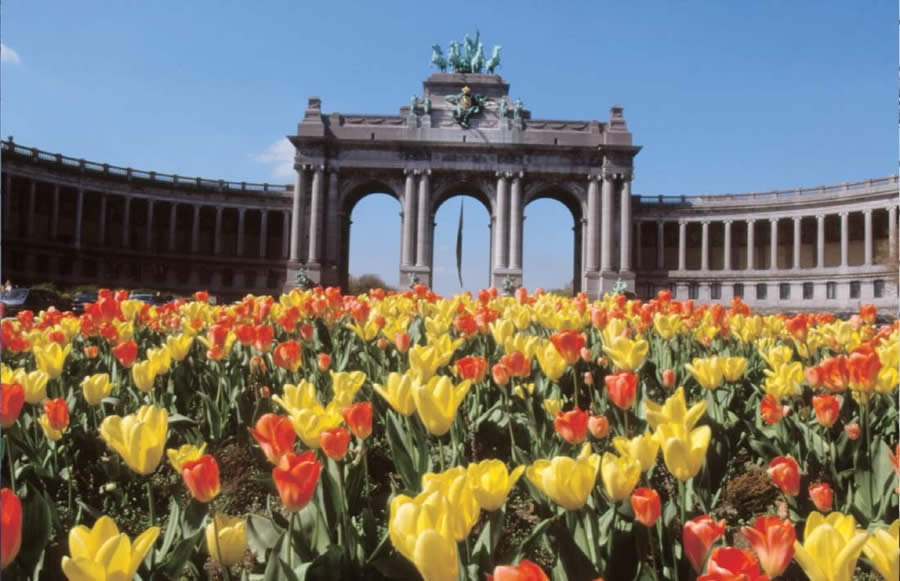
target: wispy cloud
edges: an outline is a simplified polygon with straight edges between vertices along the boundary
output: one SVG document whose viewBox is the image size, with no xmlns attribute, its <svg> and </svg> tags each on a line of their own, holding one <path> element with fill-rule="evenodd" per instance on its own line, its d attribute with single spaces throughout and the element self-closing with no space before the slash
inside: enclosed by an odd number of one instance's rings
<svg viewBox="0 0 900 581">
<path fill-rule="evenodd" d="M 14 64 L 16 65 L 21 64 L 21 60 L 19 54 L 14 50 L 10 48 L 4 44 L 0 43 L 0 62 L 10 64 Z"/>
<path fill-rule="evenodd" d="M 283 138 L 268 147 L 264 152 L 250 156 L 257 162 L 270 167 L 271 175 L 273 179 L 286 180 L 292 179 L 294 175 L 294 168 L 293 168 L 295 149 L 288 139 Z"/>
</svg>

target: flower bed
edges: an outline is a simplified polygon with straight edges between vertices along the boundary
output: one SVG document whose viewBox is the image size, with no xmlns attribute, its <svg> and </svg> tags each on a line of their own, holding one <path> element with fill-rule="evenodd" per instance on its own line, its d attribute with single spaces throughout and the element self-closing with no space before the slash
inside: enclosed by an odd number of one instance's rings
<svg viewBox="0 0 900 581">
<path fill-rule="evenodd" d="M 666 291 L 647 303 L 614 294 L 596 302 L 518 290 L 514 297 L 498 297 L 494 290 L 442 299 L 420 285 L 407 293 L 342 296 L 337 289 L 314 289 L 213 307 L 201 291 L 193 299 L 154 307 L 107 290 L 79 317 L 53 310 L 2 320 L 2 426 L 3 430 L 2 567 L 8 578 L 85 579 L 129 578 L 370 579 L 587 579 L 804 579 L 899 578 L 897 477 L 899 325 L 875 325 L 875 309 L 866 305 L 847 322 L 828 315 L 756 316 L 737 298 L 729 308 L 674 301 Z"/>
</svg>

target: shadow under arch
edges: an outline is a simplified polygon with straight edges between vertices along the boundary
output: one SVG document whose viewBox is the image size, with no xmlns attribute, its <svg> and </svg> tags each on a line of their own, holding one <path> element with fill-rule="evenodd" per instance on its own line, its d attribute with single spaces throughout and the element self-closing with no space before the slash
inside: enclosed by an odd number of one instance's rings
<svg viewBox="0 0 900 581">
<path fill-rule="evenodd" d="M 584 228 L 586 209 L 585 205 L 586 193 L 582 186 L 571 183 L 539 183 L 525 188 L 522 211 L 524 217 L 526 210 L 531 203 L 540 200 L 553 200 L 560 203 L 568 210 L 573 222 L 572 279 L 573 294 L 580 292 L 582 288 L 582 278 L 584 262 Z M 524 247 L 524 241 L 528 231 L 523 222 L 522 229 L 522 242 Z M 523 265 L 523 282 L 524 280 L 524 248 L 520 249 Z"/>
<path fill-rule="evenodd" d="M 399 205 L 398 211 L 402 211 L 403 200 L 400 186 L 391 180 L 372 178 L 362 178 L 348 183 L 342 190 L 340 209 L 340 234 L 341 238 L 339 246 L 342 250 L 338 267 L 339 284 L 343 292 L 348 291 L 349 283 L 350 249 L 351 243 L 350 233 L 352 222 L 351 218 L 353 210 L 364 198 L 374 195 L 386 195 L 397 201 Z M 398 237 L 402 235 L 402 220 L 400 226 L 396 233 Z M 398 252 L 396 259 L 398 271 L 401 257 Z"/>
</svg>

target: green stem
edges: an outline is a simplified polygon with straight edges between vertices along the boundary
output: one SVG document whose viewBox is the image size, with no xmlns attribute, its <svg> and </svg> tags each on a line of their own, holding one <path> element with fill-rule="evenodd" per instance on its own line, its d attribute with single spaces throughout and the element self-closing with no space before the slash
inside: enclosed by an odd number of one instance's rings
<svg viewBox="0 0 900 581">
<path fill-rule="evenodd" d="M 580 409 L 579 406 L 579 393 L 577 379 L 577 374 L 576 369 L 574 363 L 571 368 L 572 372 L 573 384 L 574 404 L 576 409 Z"/>
<path fill-rule="evenodd" d="M 612 504 L 613 513 L 611 525 L 609 529 L 609 533 L 606 550 L 607 556 L 607 570 L 611 570 L 609 566 L 611 561 L 612 553 L 613 538 L 615 533 L 615 529 L 617 517 L 617 507 L 616 502 Z"/>
<path fill-rule="evenodd" d="M 293 536 L 294 524 L 296 512 L 292 512 L 289 520 L 288 535 L 289 552 L 288 557 L 288 567 L 292 572 L 294 567 L 293 562 L 294 551 L 293 542 Z M 318 523 L 316 528 L 318 531 Z"/>
<path fill-rule="evenodd" d="M 73 472 L 74 468 L 74 455 L 70 449 L 69 457 L 68 492 L 68 511 L 70 515 L 72 514 L 73 496 L 73 480 L 74 476 Z M 71 448 L 68 445 L 67 448 Z"/>
<path fill-rule="evenodd" d="M 512 424 L 511 408 L 509 400 L 510 398 L 510 393 L 504 393 L 504 404 L 510 442 L 510 455 L 513 461 L 516 462 L 515 442 Z"/>
<path fill-rule="evenodd" d="M 344 489 L 343 467 L 338 461 L 333 460 L 336 466 L 338 474 L 338 492 L 340 500 L 341 518 L 341 524 L 338 530 L 338 544 L 344 546 L 345 550 L 349 548 L 347 540 L 347 519 L 348 505 Z"/>
<path fill-rule="evenodd" d="M 439 438 L 437 438 L 437 447 L 439 456 L 439 460 L 441 472 L 444 472 L 445 468 L 444 461 L 443 446 Z"/>
<path fill-rule="evenodd" d="M 863 394 L 866 398 L 863 410 L 866 447 L 866 452 L 865 456 L 868 462 L 867 467 L 870 473 L 868 480 L 868 491 L 870 502 L 874 507 L 875 500 L 873 496 L 872 483 L 872 468 L 874 464 L 873 461 L 871 449 L 870 409 L 870 401 L 868 398 L 868 394 Z"/>
<path fill-rule="evenodd" d="M 3 435 L 4 443 L 4 450 L 7 457 L 8 464 L 9 468 L 9 477 L 12 491 L 15 492 L 16 488 L 15 473 L 14 460 L 12 456 L 12 452 L 8 435 Z"/>
<path fill-rule="evenodd" d="M 369 491 L 369 477 L 368 473 L 367 450 L 365 444 L 365 440 L 363 440 L 361 444 L 361 450 L 363 465 L 364 476 L 363 483 L 363 493 L 367 500 L 367 505 L 370 511 L 374 513 L 372 506 L 372 502 L 371 495 Z"/>
<path fill-rule="evenodd" d="M 149 512 L 150 526 L 152 528 L 155 524 L 155 512 L 153 500 L 152 487 L 149 476 L 145 482 L 147 494 Z M 150 569 L 152 572 L 154 565 L 154 548 L 151 546 L 150 553 Z"/>
</svg>

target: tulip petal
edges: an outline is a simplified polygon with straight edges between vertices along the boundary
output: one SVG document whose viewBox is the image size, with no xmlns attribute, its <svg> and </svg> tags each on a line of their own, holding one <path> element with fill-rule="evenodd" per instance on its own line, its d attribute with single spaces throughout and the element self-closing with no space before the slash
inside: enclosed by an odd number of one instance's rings
<svg viewBox="0 0 900 581">
<path fill-rule="evenodd" d="M 70 581 L 106 581 L 107 577 L 104 567 L 98 563 L 90 559 L 84 558 L 78 558 L 74 559 L 64 556 L 62 560 L 62 569 L 66 577 Z"/>
<path fill-rule="evenodd" d="M 129 572 L 129 578 L 133 577 L 139 566 L 148 552 L 152 547 L 160 533 L 160 528 L 156 526 L 149 528 L 140 535 L 136 537 L 132 545 L 131 554 L 131 560 Z"/>
</svg>

